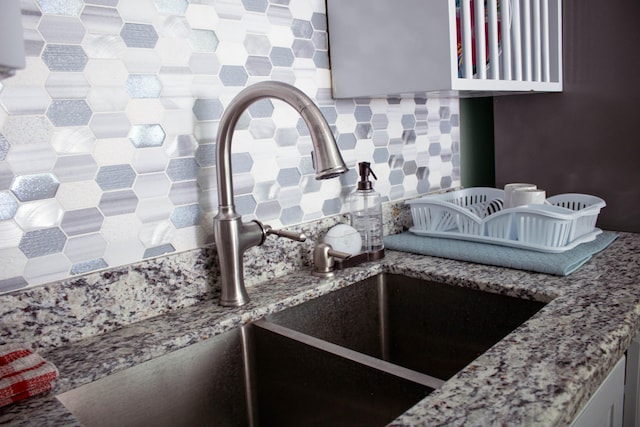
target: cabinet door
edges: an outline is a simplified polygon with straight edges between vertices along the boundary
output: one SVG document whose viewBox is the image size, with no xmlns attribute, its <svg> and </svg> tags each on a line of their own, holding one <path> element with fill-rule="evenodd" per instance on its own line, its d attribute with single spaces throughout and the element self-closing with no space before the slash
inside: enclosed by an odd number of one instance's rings
<svg viewBox="0 0 640 427">
<path fill-rule="evenodd" d="M 626 358 L 623 356 L 606 378 L 589 401 L 587 403 L 572 424 L 573 427 L 621 427 L 623 422 L 623 414 L 625 371 L 625 364 Z"/>
</svg>

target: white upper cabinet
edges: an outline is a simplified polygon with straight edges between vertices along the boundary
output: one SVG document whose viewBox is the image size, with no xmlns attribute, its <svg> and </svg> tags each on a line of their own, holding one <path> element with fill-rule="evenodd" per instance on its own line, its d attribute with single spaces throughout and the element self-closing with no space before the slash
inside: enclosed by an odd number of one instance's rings
<svg viewBox="0 0 640 427">
<path fill-rule="evenodd" d="M 329 42 L 334 98 L 408 96 L 437 92 L 449 93 L 456 92 L 462 97 L 525 92 L 562 92 L 562 5 L 560 0 L 327 0 Z"/>
</svg>

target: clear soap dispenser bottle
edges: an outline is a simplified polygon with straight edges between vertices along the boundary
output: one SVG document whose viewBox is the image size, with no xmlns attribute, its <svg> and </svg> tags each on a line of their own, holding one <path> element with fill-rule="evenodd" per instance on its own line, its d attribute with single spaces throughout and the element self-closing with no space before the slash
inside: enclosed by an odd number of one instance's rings
<svg viewBox="0 0 640 427">
<path fill-rule="evenodd" d="M 360 179 L 357 184 L 357 189 L 350 195 L 349 200 L 351 219 L 351 224 L 360 234 L 362 238 L 362 252 L 367 253 L 369 261 L 384 257 L 383 231 L 381 199 L 380 194 L 375 191 L 369 178 L 370 174 L 374 179 L 378 179 L 370 168 L 370 163 L 361 161 L 358 165 Z"/>
</svg>

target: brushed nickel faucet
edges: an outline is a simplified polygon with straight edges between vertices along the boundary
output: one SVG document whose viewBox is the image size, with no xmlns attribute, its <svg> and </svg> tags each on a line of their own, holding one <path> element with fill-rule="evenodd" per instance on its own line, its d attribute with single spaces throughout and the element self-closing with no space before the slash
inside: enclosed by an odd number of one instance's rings
<svg viewBox="0 0 640 427">
<path fill-rule="evenodd" d="M 222 116 L 217 133 L 216 168 L 218 191 L 218 212 L 214 219 L 214 236 L 220 265 L 221 287 L 220 306 L 241 306 L 250 301 L 244 283 L 243 253 L 251 247 L 261 245 L 269 234 L 273 234 L 302 242 L 307 238 L 302 234 L 280 230 L 274 230 L 258 221 L 243 222 L 234 205 L 231 160 L 231 146 L 233 133 L 236 125 L 243 112 L 256 101 L 263 98 L 274 98 L 288 103 L 299 113 L 308 127 L 314 148 L 312 155 L 317 179 L 333 178 L 348 171 L 329 126 L 319 109 L 308 96 L 293 86 L 280 82 L 260 82 L 244 89 L 233 99 Z"/>
</svg>

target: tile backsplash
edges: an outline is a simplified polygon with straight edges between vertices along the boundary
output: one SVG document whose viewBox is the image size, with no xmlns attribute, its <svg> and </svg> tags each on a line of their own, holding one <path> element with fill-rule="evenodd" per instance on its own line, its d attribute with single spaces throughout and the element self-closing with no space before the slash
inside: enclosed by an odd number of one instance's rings
<svg viewBox="0 0 640 427">
<path fill-rule="evenodd" d="M 0 85 L 0 293 L 61 280 L 94 271 L 126 265 L 159 256 L 203 247 L 212 243 L 212 221 L 217 209 L 215 147 L 217 126 L 224 109 L 242 88 L 262 80 L 285 81 L 305 91 L 319 106 L 333 130 L 350 172 L 338 179 L 316 182 L 311 159 L 311 143 L 305 124 L 290 107 L 280 101 L 262 100 L 252 105 L 240 120 L 234 136 L 233 155 L 235 202 L 246 219 L 257 218 L 275 227 L 291 226 L 346 212 L 345 200 L 357 181 L 355 166 L 358 161 L 370 161 L 378 179 L 376 187 L 386 201 L 395 201 L 459 184 L 459 99 L 433 96 L 429 98 L 332 100 L 324 0 L 21 0 L 28 66 Z"/>
</svg>

